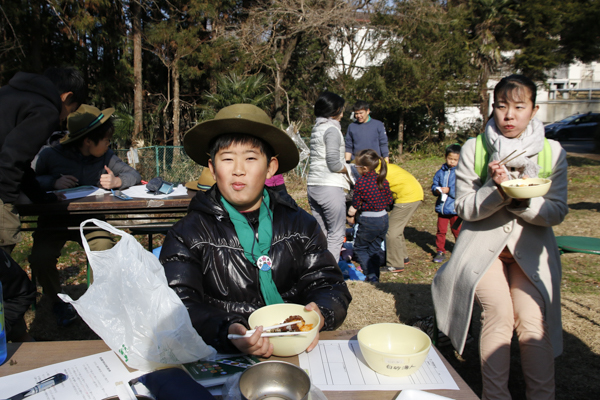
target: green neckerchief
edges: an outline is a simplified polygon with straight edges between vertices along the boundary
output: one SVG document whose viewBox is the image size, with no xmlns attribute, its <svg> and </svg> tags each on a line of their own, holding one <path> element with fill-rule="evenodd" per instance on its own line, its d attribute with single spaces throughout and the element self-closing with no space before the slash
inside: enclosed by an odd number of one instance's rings
<svg viewBox="0 0 600 400">
<path fill-rule="evenodd" d="M 242 245 L 246 259 L 259 268 L 259 286 L 264 299 L 267 305 L 283 303 L 284 302 L 272 278 L 272 273 L 269 260 L 268 264 L 269 268 L 256 264 L 262 256 L 268 256 L 272 240 L 272 222 L 269 213 L 270 198 L 266 189 L 263 189 L 263 200 L 260 204 L 258 234 L 258 244 L 257 246 L 255 233 L 247 218 L 238 211 L 221 195 L 221 202 L 227 211 L 232 222 L 241 245 Z"/>
</svg>

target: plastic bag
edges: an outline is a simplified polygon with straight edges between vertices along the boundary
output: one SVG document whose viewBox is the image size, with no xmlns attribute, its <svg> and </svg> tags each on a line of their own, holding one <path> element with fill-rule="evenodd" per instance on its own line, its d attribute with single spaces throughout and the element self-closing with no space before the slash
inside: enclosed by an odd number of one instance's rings
<svg viewBox="0 0 600 400">
<path fill-rule="evenodd" d="M 100 220 L 90 219 L 83 222 L 80 227 L 82 242 L 93 272 L 94 280 L 92 284 L 81 298 L 74 302 L 68 295 L 59 294 L 62 300 L 72 304 L 83 319 L 130 368 L 148 371 L 169 365 L 187 363 L 214 356 L 216 351 L 205 343 L 193 327 L 187 311 L 177 294 L 168 286 L 163 267 L 155 256 L 146 250 L 130 235 Z M 101 251 L 91 251 L 84 235 L 83 228 L 88 223 L 92 223 L 101 228 L 122 238 L 112 249 Z"/>
</svg>

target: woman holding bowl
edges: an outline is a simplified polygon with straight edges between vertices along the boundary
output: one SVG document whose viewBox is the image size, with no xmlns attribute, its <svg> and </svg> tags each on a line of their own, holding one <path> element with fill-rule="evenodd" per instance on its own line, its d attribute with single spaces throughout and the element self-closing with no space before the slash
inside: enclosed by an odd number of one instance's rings
<svg viewBox="0 0 600 400">
<path fill-rule="evenodd" d="M 539 107 L 535 104 L 536 85 L 529 79 L 520 75 L 511 75 L 501 80 L 494 89 L 493 113 L 477 146 L 477 139 L 467 141 L 462 149 L 456 175 L 456 211 L 464 221 L 451 259 L 439 269 L 431 285 L 438 327 L 451 338 L 455 348 L 462 353 L 471 319 L 474 298 L 482 309 L 481 320 L 480 350 L 483 385 L 482 399 L 511 399 L 508 384 L 510 364 L 510 347 L 513 331 L 517 332 L 528 399 L 555 399 L 554 358 L 562 353 L 562 335 L 560 293 L 561 267 L 560 256 L 552 228 L 562 222 L 567 213 L 567 170 L 566 153 L 556 141 L 545 142 L 543 124 L 534 117 Z M 513 179 L 539 176 L 541 153 L 551 151 L 550 189 L 545 196 L 528 199 L 512 199 L 505 194 L 500 183 Z M 487 174 L 476 173 L 477 157 L 482 151 L 488 154 Z M 499 162 L 512 154 L 520 156 L 504 165 Z"/>
</svg>

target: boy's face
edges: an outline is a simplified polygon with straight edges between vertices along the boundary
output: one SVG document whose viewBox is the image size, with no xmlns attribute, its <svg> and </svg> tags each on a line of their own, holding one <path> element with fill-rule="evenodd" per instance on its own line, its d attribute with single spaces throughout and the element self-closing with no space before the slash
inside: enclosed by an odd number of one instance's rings
<svg viewBox="0 0 600 400">
<path fill-rule="evenodd" d="M 366 122 L 370 113 L 370 110 L 359 110 L 354 112 L 355 117 L 358 123 L 362 123 Z"/>
<path fill-rule="evenodd" d="M 277 157 L 272 157 L 268 165 L 266 155 L 261 153 L 260 149 L 248 144 L 233 144 L 228 148 L 218 150 L 214 160 L 209 160 L 209 168 L 215 180 L 219 190 L 226 200 L 240 212 L 251 211 L 258 209 L 262 201 L 262 197 L 265 180 L 272 177 L 279 167 Z"/>
<path fill-rule="evenodd" d="M 459 161 L 459 154 L 453 153 L 449 153 L 446 157 L 446 164 L 451 168 L 453 168 L 457 166 Z"/>
<path fill-rule="evenodd" d="M 84 146 L 87 147 L 87 152 L 90 154 L 83 154 L 86 155 L 91 155 L 95 157 L 101 157 L 108 151 L 113 134 L 113 130 L 112 129 L 107 132 L 107 135 L 96 144 L 91 139 L 87 138 L 84 139 Z"/>
</svg>

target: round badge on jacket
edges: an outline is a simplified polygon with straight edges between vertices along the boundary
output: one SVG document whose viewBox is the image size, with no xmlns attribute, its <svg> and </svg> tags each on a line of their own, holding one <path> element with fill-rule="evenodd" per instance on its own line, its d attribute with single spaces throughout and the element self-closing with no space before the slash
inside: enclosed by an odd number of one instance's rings
<svg viewBox="0 0 600 400">
<path fill-rule="evenodd" d="M 271 268 L 272 264 L 272 260 L 267 256 L 263 255 L 264 256 L 259 257 L 257 261 L 257 267 L 263 271 L 269 271 Z"/>
</svg>

